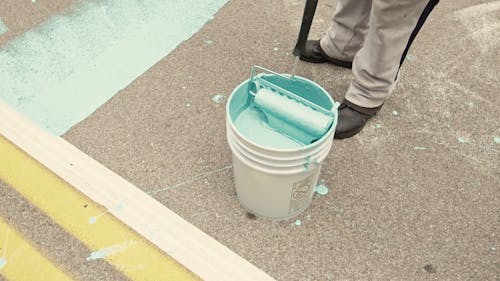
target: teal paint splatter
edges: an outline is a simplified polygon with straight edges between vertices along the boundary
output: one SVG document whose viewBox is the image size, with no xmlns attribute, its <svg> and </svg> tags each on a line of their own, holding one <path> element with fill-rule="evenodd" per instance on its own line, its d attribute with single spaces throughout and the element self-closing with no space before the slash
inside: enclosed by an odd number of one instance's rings
<svg viewBox="0 0 500 281">
<path fill-rule="evenodd" d="M 457 137 L 458 142 L 462 144 L 464 143 L 468 143 L 470 141 L 466 138 L 461 136 L 462 137 Z"/>
<path fill-rule="evenodd" d="M 227 0 L 186 0 L 182 1 L 134 0 L 91 0 L 75 3 L 67 13 L 54 16 L 38 26 L 9 42 L 0 49 L 0 97 L 16 109 L 56 135 L 61 135 L 78 122 L 85 118 L 120 90 L 124 88 L 174 49 L 181 42 L 187 39 L 202 27 Z"/>
<path fill-rule="evenodd" d="M 101 259 L 103 259 L 111 255 L 124 251 L 138 242 L 136 242 L 132 240 L 127 242 L 120 244 L 104 248 L 97 251 L 92 252 L 89 257 L 86 258 L 87 261 Z"/>
<path fill-rule="evenodd" d="M 413 148 L 415 149 L 413 150 L 427 150 L 427 148 L 425 147 L 421 147 L 417 146 Z"/>
<path fill-rule="evenodd" d="M 311 163 L 311 156 L 307 156 L 305 160 L 304 167 L 305 171 L 308 171 Z"/>
<path fill-rule="evenodd" d="M 95 217 L 90 217 L 88 220 L 88 222 L 89 224 L 93 224 L 97 222 L 98 218 L 99 217 L 93 216 Z"/>
<path fill-rule="evenodd" d="M 121 203 L 117 205 L 116 206 L 114 209 L 116 212 L 120 212 L 123 211 L 124 207 L 125 206 Z"/>
<path fill-rule="evenodd" d="M 329 191 L 328 187 L 323 184 L 320 184 L 315 187 L 315 192 L 320 195 L 326 195 Z"/>
<path fill-rule="evenodd" d="M 100 259 L 104 259 L 108 254 L 109 252 L 109 248 L 105 248 L 98 251 L 92 252 L 90 256 L 86 258 L 87 261 Z"/>
<path fill-rule="evenodd" d="M 3 258 L 0 258 L 0 270 L 7 264 L 7 260 Z"/>
<path fill-rule="evenodd" d="M 204 40 L 204 43 L 208 45 L 210 45 L 214 43 L 212 40 L 208 39 Z"/>
<path fill-rule="evenodd" d="M 494 141 L 496 144 L 500 144 L 500 137 L 494 137 Z"/>
<path fill-rule="evenodd" d="M 408 55 L 407 53 L 406 58 L 408 61 L 413 61 L 414 59 L 413 55 L 409 54 Z"/>
<path fill-rule="evenodd" d="M 297 219 L 293 224 L 295 226 L 301 226 L 302 224 L 301 220 Z"/>
<path fill-rule="evenodd" d="M 99 218 L 105 215 L 111 211 L 112 210 L 108 210 L 100 214 L 89 218 L 88 221 L 89 224 L 93 224 L 96 223 Z M 117 205 L 116 206 L 113 211 L 120 212 L 124 209 L 124 205 L 121 203 Z"/>
<path fill-rule="evenodd" d="M 379 129 L 380 128 L 383 126 L 379 123 L 377 123 L 376 125 L 375 123 L 375 128 Z"/>
<path fill-rule="evenodd" d="M 1 35 L 5 33 L 9 30 L 8 28 L 4 23 L 0 17 L 0 35 Z"/>
<path fill-rule="evenodd" d="M 225 100 L 225 96 L 220 94 L 216 94 L 218 95 L 214 95 L 211 99 L 213 102 L 218 103 L 218 104 L 223 102 Z"/>
</svg>

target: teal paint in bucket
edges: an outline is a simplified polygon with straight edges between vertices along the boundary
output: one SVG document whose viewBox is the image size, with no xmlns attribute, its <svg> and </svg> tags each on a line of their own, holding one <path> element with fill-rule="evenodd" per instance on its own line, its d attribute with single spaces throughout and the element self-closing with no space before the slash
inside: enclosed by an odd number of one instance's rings
<svg viewBox="0 0 500 281">
<path fill-rule="evenodd" d="M 253 69 L 251 81 L 237 88 L 229 109 L 232 120 L 238 130 L 249 139 L 261 145 L 279 149 L 293 149 L 307 145 L 321 138 L 329 130 L 333 118 L 310 108 L 305 105 L 299 105 L 300 103 L 279 93 L 265 89 L 257 90 L 253 79 Z M 272 74 L 258 77 L 267 83 L 302 99 L 314 106 L 324 109 L 329 114 L 331 110 L 336 111 L 336 104 L 325 90 L 315 83 L 305 78 L 297 76 L 291 78 L 278 74 Z M 256 96 L 249 95 L 249 89 L 253 92 L 267 92 L 264 94 L 253 94 Z"/>
<path fill-rule="evenodd" d="M 249 80 L 243 82 L 235 89 L 228 100 L 226 108 L 227 138 L 233 157 L 233 169 L 236 192 L 241 205 L 251 213 L 263 218 L 274 219 L 286 219 L 296 216 L 306 209 L 310 202 L 319 176 L 321 164 L 328 154 L 331 148 L 337 119 L 337 104 L 322 87 L 312 81 L 302 77 L 296 76 L 292 79 L 285 79 L 281 76 L 269 75 L 266 79 L 332 112 L 334 116 L 333 123 L 323 136 L 311 143 L 305 143 L 291 138 L 279 128 L 269 126 L 266 116 L 255 105 L 251 96 L 248 91 Z"/>
</svg>

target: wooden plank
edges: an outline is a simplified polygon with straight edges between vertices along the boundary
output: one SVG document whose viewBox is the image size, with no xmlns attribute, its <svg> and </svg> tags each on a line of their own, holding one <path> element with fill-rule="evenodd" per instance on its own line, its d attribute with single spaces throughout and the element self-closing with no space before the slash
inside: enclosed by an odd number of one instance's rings
<svg viewBox="0 0 500 281">
<path fill-rule="evenodd" d="M 63 139 L 49 134 L 0 101 L 0 133 L 6 138 L 75 188 L 99 204 L 103 205 L 112 214 L 183 265 L 204 280 L 257 280 L 261 281 L 275 280 L 252 264 L 206 234 L 124 179 L 90 157 Z M 121 210 L 115 208 L 119 205 L 128 207 Z"/>
</svg>

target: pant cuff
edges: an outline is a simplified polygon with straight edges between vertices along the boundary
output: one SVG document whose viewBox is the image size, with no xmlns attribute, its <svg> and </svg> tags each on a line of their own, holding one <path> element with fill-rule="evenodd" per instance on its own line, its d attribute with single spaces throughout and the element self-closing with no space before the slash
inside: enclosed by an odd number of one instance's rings
<svg viewBox="0 0 500 281">
<path fill-rule="evenodd" d="M 385 96 L 388 94 L 380 93 L 366 93 L 359 89 L 351 82 L 350 86 L 346 93 L 345 98 L 350 103 L 360 107 L 372 109 L 373 108 L 377 108 L 382 106 L 385 100 Z"/>
</svg>

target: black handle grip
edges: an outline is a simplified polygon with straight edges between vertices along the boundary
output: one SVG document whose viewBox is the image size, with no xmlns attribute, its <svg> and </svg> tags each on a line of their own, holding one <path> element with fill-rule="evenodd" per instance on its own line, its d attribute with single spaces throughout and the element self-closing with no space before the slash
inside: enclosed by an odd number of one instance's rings
<svg viewBox="0 0 500 281">
<path fill-rule="evenodd" d="M 304 50 L 313 19 L 317 6 L 318 0 L 306 0 L 303 17 L 301 26 L 297 42 L 293 52 L 294 56 L 300 56 Z"/>
</svg>

